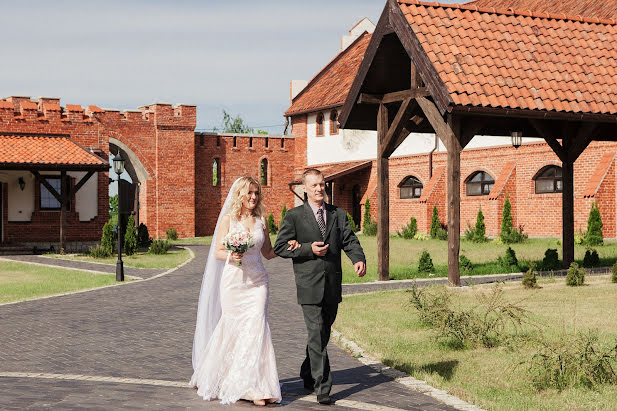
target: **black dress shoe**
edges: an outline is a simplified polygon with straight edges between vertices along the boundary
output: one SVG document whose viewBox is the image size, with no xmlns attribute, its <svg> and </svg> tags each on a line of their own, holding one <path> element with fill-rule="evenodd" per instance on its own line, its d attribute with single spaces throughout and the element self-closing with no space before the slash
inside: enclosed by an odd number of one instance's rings
<svg viewBox="0 0 617 411">
<path fill-rule="evenodd" d="M 324 405 L 330 405 L 334 403 L 334 402 L 329 395 L 325 394 L 321 395 L 318 395 L 317 398 L 318 403 Z"/>
</svg>

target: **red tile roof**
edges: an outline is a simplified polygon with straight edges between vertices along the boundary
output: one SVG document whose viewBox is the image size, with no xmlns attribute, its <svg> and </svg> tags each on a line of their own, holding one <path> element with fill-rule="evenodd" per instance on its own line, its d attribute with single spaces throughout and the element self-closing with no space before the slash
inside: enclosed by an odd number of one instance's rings
<svg viewBox="0 0 617 411">
<path fill-rule="evenodd" d="M 587 185 L 583 193 L 583 197 L 594 197 L 600 188 L 610 168 L 613 163 L 615 156 L 616 152 L 606 152 L 602 157 L 597 164 L 596 168 L 593 174 L 589 180 L 588 179 Z"/>
<path fill-rule="evenodd" d="M 437 71 L 455 105 L 600 114 L 617 114 L 617 100 L 612 97 L 617 93 L 617 26 L 613 21 L 542 15 L 524 12 L 478 10 L 475 6 L 426 3 L 413 0 L 398 0 L 401 9 L 431 62 Z"/>
<path fill-rule="evenodd" d="M 579 16 L 604 19 L 611 19 L 617 17 L 617 1 L 613 0 L 476 0 L 465 4 L 472 5 L 482 8 L 494 8 L 498 10 L 506 10 L 510 9 L 517 10 L 530 10 L 535 12 L 559 14 L 564 14 L 570 16 Z"/>
<path fill-rule="evenodd" d="M 108 164 L 100 158 L 89 152 L 67 137 L 45 136 L 0 135 L 0 169 L 39 168 L 51 169 L 55 168 L 80 169 L 96 169 L 103 172 L 108 169 Z"/>
<path fill-rule="evenodd" d="M 352 161 L 348 162 L 332 163 L 317 165 L 309 166 L 320 170 L 323 174 L 326 181 L 333 180 L 337 178 L 360 170 L 371 166 L 373 160 L 363 160 L 359 161 Z M 301 184 L 300 180 L 295 181 L 291 184 Z"/>
<path fill-rule="evenodd" d="M 497 200 L 500 196 L 504 188 L 507 184 L 510 179 L 515 168 L 516 164 L 515 162 L 507 162 L 501 171 L 490 192 L 488 198 L 490 200 Z"/>
<path fill-rule="evenodd" d="M 312 79 L 308 84 L 292 101 L 291 105 L 285 113 L 285 115 L 295 115 L 335 107 L 342 106 L 346 98 L 357 72 L 371 37 L 370 34 L 365 33 L 347 48 L 341 52 Z"/>
</svg>

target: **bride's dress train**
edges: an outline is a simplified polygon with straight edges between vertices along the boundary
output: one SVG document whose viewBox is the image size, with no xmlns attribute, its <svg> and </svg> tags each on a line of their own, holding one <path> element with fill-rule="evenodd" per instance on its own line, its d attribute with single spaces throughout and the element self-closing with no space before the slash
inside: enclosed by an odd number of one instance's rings
<svg viewBox="0 0 617 411">
<path fill-rule="evenodd" d="M 255 219 L 253 235 L 255 245 L 245 253 L 240 268 L 232 263 L 226 264 L 221 278 L 220 291 L 222 314 L 196 367 L 190 383 L 205 400 L 217 398 L 224 404 L 232 403 L 240 399 L 254 400 L 275 398 L 280 402 L 281 394 L 274 351 L 267 317 L 268 295 L 268 275 L 263 265 L 260 252 L 264 241 L 263 227 L 260 219 Z M 240 231 L 249 231 L 238 222 L 232 219 L 229 232 Z"/>
</svg>

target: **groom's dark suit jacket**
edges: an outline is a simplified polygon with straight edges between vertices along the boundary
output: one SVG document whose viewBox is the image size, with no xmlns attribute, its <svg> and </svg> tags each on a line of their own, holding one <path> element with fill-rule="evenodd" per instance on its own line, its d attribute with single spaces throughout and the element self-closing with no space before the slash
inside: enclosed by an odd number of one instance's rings
<svg viewBox="0 0 617 411">
<path fill-rule="evenodd" d="M 342 279 L 341 256 L 342 249 L 354 264 L 359 261 L 366 262 L 362 247 L 350 227 L 345 210 L 326 204 L 326 234 L 323 240 L 314 214 L 308 202 L 304 204 L 289 210 L 286 214 L 274 246 L 275 254 L 285 258 L 292 258 L 297 290 L 297 298 L 299 304 L 339 303 L 342 299 L 341 285 Z M 325 256 L 319 257 L 313 254 L 311 244 L 316 241 L 323 241 L 330 246 Z M 297 240 L 302 246 L 294 251 L 287 251 L 289 240 Z"/>
</svg>

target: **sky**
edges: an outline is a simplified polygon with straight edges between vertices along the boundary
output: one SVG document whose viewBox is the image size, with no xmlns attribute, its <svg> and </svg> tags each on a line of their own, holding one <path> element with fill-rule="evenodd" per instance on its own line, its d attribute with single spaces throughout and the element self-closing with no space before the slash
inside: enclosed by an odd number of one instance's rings
<svg viewBox="0 0 617 411">
<path fill-rule="evenodd" d="M 13 95 L 59 97 L 63 106 L 67 104 L 96 105 L 103 108 L 131 109 L 157 102 L 197 105 L 197 129 L 210 130 L 221 125 L 222 110 L 242 117 L 248 126 L 275 134 L 283 133 L 284 112 L 289 105 L 289 84 L 292 79 L 310 79 L 340 51 L 340 38 L 357 22 L 365 16 L 376 24 L 386 0 L 297 0 L 231 1 L 190 0 L 56 1 L 32 0 L 25 2 L 1 0 L 0 25 L 3 29 L 2 54 L 3 63 L 0 67 L 0 98 Z"/>
</svg>

